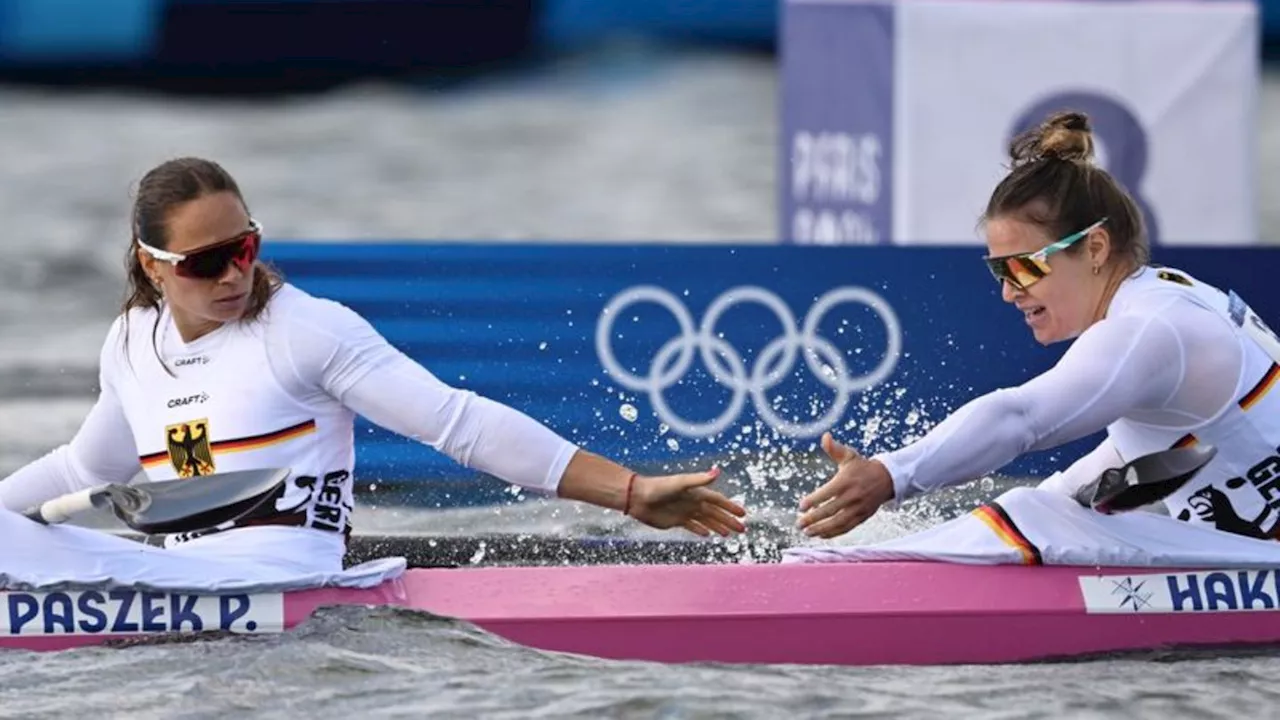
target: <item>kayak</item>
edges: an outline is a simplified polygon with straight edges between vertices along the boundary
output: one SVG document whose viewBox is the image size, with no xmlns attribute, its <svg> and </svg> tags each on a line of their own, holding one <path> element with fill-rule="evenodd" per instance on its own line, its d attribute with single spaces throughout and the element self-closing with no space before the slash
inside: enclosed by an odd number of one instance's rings
<svg viewBox="0 0 1280 720">
<path fill-rule="evenodd" d="M 286 632 L 326 605 L 398 606 L 464 620 L 508 640 L 534 648 L 610 659 L 667 662 L 828 664 L 843 665 L 995 663 L 1087 658 L 1116 653 L 1199 647 L 1243 647 L 1280 642 L 1280 568 L 1108 568 L 1031 565 L 980 565 L 925 561 L 814 564 L 627 565 L 419 568 L 370 589 L 324 588 L 280 593 L 201 595 L 120 589 L 88 589 L 0 593 L 0 649 L 51 651 L 123 641 L 202 633 L 260 634 Z"/>
<path fill-rule="evenodd" d="M 610 540 L 537 538 L 532 544 L 484 542 L 466 566 L 430 568 L 458 550 L 418 563 L 388 552 L 387 542 L 349 543 L 348 552 L 378 548 L 376 557 L 316 580 L 284 577 L 246 580 L 246 570 L 210 561 L 202 571 L 190 560 L 155 551 L 144 566 L 114 568 L 110 588 L 65 579 L 104 577 L 95 562 L 47 573 L 18 553 L 9 560 L 34 589 L 0 591 L 0 648 L 44 650 L 198 635 L 282 633 L 296 627 L 326 605 L 397 606 L 469 622 L 510 641 L 539 649 L 612 659 L 666 662 L 825 664 L 844 665 L 996 663 L 1070 659 L 1127 652 L 1206 646 L 1234 647 L 1280 643 L 1280 543 L 1225 532 L 1147 512 L 1095 512 L 1101 503 L 1108 511 L 1152 499 L 1143 493 L 1191 475 L 1213 454 L 1198 450 L 1162 453 L 1133 461 L 1141 483 L 1103 476 L 1087 502 L 1035 488 L 1013 488 L 973 511 L 919 532 L 866 545 L 811 545 L 788 547 L 775 562 L 752 553 L 720 563 L 687 550 L 728 549 L 728 544 Z M 189 484 L 158 483 L 99 489 L 46 503 L 26 514 L 7 517 L 6 537 L 18 547 L 46 545 L 60 562 L 73 567 L 85 548 L 107 545 L 95 530 L 45 527 L 67 514 L 71 501 L 112 503 L 134 531 L 147 532 L 267 496 L 283 475 L 263 472 L 228 478 L 194 493 Z M 644 559 L 582 565 L 528 564 L 574 548 L 588 556 Z M 401 540 L 444 551 L 437 539 L 409 536 Z M 519 564 L 476 566 L 490 552 Z M 131 540 L 113 539 L 127 558 L 134 556 Z"/>
</svg>

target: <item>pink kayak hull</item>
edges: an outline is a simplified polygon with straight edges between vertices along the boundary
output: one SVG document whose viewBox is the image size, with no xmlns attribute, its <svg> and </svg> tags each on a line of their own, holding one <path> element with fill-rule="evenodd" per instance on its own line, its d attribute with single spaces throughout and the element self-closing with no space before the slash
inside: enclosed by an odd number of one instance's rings
<svg viewBox="0 0 1280 720">
<path fill-rule="evenodd" d="M 803 565 L 512 567 L 411 570 L 401 579 L 370 590 L 312 590 L 276 596 L 280 610 L 231 601 L 228 628 L 241 632 L 246 618 L 257 617 L 256 633 L 294 627 L 320 606 L 335 604 L 401 605 L 466 620 L 499 636 L 535 648 L 608 658 L 671 662 L 836 664 L 840 665 L 1002 663 L 1190 646 L 1238 646 L 1280 643 L 1280 581 L 1274 571 L 998 566 L 889 562 Z M 52 603 L 52 609 L 34 610 L 35 600 L 12 601 L 0 647 L 55 651 L 139 634 L 64 633 L 69 624 L 103 625 L 59 610 L 85 603 L 73 598 Z M 149 600 L 151 627 L 165 624 L 166 599 Z M 218 610 L 210 609 L 206 626 L 215 626 Z M 12 621 L 30 616 L 17 635 Z"/>
</svg>

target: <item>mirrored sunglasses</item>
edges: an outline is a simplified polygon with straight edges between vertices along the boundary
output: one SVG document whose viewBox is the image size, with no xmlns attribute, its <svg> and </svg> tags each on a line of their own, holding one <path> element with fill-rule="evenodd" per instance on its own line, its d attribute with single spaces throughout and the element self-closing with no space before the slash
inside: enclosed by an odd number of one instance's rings
<svg viewBox="0 0 1280 720">
<path fill-rule="evenodd" d="M 1025 290 L 1052 272 L 1048 260 L 1049 256 L 1069 247 L 1106 222 L 1105 217 L 1088 227 L 1065 237 L 1037 251 L 995 257 L 987 256 L 984 260 L 996 281 L 1000 283 L 1007 282 L 1021 290 Z"/>
<path fill-rule="evenodd" d="M 249 230 L 234 237 L 188 254 L 175 253 L 152 247 L 138 240 L 138 245 L 149 254 L 159 260 L 171 263 L 175 269 L 175 273 L 182 277 L 196 279 L 215 279 L 222 276 L 230 265 L 234 264 L 241 272 L 248 272 L 257 258 L 260 250 L 262 237 L 262 226 L 251 219 Z"/>
</svg>

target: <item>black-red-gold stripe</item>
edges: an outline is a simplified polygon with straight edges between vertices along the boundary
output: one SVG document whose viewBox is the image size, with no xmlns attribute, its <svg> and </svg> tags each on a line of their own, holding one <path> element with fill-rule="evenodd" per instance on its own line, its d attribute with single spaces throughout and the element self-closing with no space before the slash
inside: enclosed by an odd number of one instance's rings
<svg viewBox="0 0 1280 720">
<path fill-rule="evenodd" d="M 1274 362 L 1258 383 L 1240 399 L 1238 403 L 1242 410 L 1247 411 L 1272 389 L 1280 378 L 1280 365 Z M 1199 440 L 1192 434 L 1187 434 L 1177 440 L 1171 447 L 1176 448 L 1186 447 L 1195 444 Z"/>
<path fill-rule="evenodd" d="M 1004 542 L 1019 552 L 1022 556 L 1022 563 L 1028 565 L 1043 565 L 1043 559 L 1038 548 L 1026 538 L 999 503 L 991 502 L 974 510 L 973 514 L 993 531 Z"/>
<path fill-rule="evenodd" d="M 252 450 L 282 443 L 295 438 L 312 433 L 316 430 L 316 420 L 312 419 L 295 425 L 262 434 L 226 440 L 217 441 L 210 443 L 210 450 L 216 454 L 222 454 Z M 168 462 L 168 450 L 141 456 L 139 459 L 144 467 Z"/>
</svg>

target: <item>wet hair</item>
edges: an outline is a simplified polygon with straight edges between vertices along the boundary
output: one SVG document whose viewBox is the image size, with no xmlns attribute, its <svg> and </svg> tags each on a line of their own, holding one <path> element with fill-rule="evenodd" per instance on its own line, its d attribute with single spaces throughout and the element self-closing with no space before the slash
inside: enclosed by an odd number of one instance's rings
<svg viewBox="0 0 1280 720">
<path fill-rule="evenodd" d="M 1051 115 L 1038 126 L 1015 137 L 1009 145 L 1010 171 L 993 191 L 982 219 L 987 221 L 1000 216 L 1009 216 L 1041 226 L 1055 240 L 1084 229 L 1105 217 L 1112 253 L 1109 263 L 1127 261 L 1138 268 L 1150 262 L 1150 248 L 1141 211 L 1129 193 L 1106 170 L 1094 164 L 1094 141 L 1087 114 L 1073 111 L 1061 111 Z M 1082 242 L 1067 249 L 1070 254 L 1080 253 L 1084 246 Z"/>
<path fill-rule="evenodd" d="M 247 207 L 238 185 L 232 176 L 216 162 L 201 158 L 183 157 L 166 161 L 148 171 L 139 183 L 131 217 L 132 236 L 126 257 L 126 266 L 128 286 L 122 309 L 127 324 L 129 311 L 135 308 L 160 309 L 164 297 L 148 276 L 138 256 L 139 241 L 157 249 L 167 249 L 169 242 L 168 225 L 172 212 L 180 205 L 218 192 L 231 192 Z M 265 309 L 272 295 L 283 283 L 283 277 L 273 268 L 258 259 L 254 267 L 254 277 L 248 305 L 242 320 L 251 321 L 257 319 Z M 159 321 L 158 315 L 152 334 L 153 347 L 160 358 L 156 343 Z"/>
</svg>

